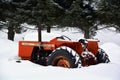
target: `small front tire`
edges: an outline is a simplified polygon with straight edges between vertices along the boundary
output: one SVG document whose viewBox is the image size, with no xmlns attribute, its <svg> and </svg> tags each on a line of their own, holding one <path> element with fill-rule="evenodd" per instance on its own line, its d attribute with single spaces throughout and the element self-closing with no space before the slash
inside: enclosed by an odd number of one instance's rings
<svg viewBox="0 0 120 80">
<path fill-rule="evenodd" d="M 99 48 L 98 50 L 98 54 L 96 55 L 98 63 L 109 63 L 110 61 L 108 56 L 103 49 Z"/>
</svg>

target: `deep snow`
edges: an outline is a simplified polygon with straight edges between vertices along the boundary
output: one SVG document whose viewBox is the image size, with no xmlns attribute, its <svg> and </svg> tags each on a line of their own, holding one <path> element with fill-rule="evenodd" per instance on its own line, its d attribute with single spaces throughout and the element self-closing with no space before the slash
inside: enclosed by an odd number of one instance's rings
<svg viewBox="0 0 120 80">
<path fill-rule="evenodd" d="M 106 33 L 107 30 L 102 30 L 96 37 L 100 38 L 102 41 L 100 47 L 104 49 L 109 56 L 109 57 L 111 61 L 109 64 L 100 64 L 87 67 L 78 68 L 74 69 L 68 69 L 59 67 L 45 66 L 38 65 L 33 63 L 29 61 L 21 61 L 21 63 L 17 63 L 16 60 L 17 60 L 18 48 L 18 40 L 22 39 L 25 35 L 31 33 L 31 31 L 28 32 L 23 34 L 17 34 L 14 42 L 7 40 L 5 36 L 0 37 L 0 80 L 119 80 L 120 78 L 120 46 L 118 42 L 120 41 L 120 34 L 117 34 L 117 36 L 114 36 L 116 40 L 114 41 L 110 36 L 115 34 L 112 32 L 107 31 L 109 33 L 104 35 L 100 33 Z M 63 30 L 59 30 L 57 31 L 53 30 L 54 32 L 55 33 L 64 35 L 62 34 L 64 34 L 68 36 L 73 40 L 77 40 L 78 37 L 79 39 L 79 35 L 83 35 L 82 36 L 84 35 L 77 32 L 79 31 L 76 32 L 76 30 L 70 30 L 63 32 L 61 31 Z M 7 35 L 0 32 L 1 33 L 0 35 Z M 44 30 L 43 33 L 45 32 Z M 32 32 L 34 32 L 33 30 Z M 108 40 L 110 41 L 107 41 Z"/>
</svg>

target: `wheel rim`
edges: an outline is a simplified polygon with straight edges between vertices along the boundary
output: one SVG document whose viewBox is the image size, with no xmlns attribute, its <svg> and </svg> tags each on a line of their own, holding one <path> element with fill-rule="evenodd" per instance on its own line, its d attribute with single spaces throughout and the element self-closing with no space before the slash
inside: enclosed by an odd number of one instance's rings
<svg viewBox="0 0 120 80">
<path fill-rule="evenodd" d="M 68 68 L 70 68 L 70 64 L 68 60 L 64 57 L 62 56 L 58 56 L 60 57 L 57 57 L 53 60 L 52 65 L 54 66 L 58 66 Z"/>
</svg>

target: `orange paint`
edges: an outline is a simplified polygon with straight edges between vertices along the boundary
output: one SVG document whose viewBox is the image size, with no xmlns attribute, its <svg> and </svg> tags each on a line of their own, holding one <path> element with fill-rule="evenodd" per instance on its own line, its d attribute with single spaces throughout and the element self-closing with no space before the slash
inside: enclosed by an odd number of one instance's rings
<svg viewBox="0 0 120 80">
<path fill-rule="evenodd" d="M 20 41 L 19 44 L 19 49 L 18 56 L 19 56 L 23 59 L 30 59 L 30 57 L 32 53 L 34 46 L 40 45 L 39 44 L 39 42 L 35 41 L 37 42 L 33 41 Z"/>
<path fill-rule="evenodd" d="M 90 51 L 95 55 L 97 55 L 98 49 L 98 42 L 96 41 L 88 41 L 88 43 L 87 47 L 88 51 Z"/>
</svg>

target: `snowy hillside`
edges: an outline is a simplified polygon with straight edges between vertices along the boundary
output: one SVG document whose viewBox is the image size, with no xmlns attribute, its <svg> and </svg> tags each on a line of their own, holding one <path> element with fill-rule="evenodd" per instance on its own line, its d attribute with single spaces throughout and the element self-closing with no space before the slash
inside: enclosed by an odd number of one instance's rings
<svg viewBox="0 0 120 80">
<path fill-rule="evenodd" d="M 14 42 L 7 40 L 5 36 L 7 35 L 2 32 L 0 32 L 0 80 L 119 80 L 120 78 L 120 43 L 117 42 L 120 42 L 120 34 L 113 35 L 116 33 L 107 31 L 108 34 L 105 34 L 107 30 L 102 30 L 104 31 L 100 31 L 96 37 L 100 39 L 101 42 L 102 40 L 100 47 L 104 49 L 109 56 L 111 61 L 111 63 L 107 64 L 100 64 L 87 67 L 85 67 L 74 69 L 68 69 L 59 67 L 45 66 L 38 65 L 33 63 L 29 61 L 21 61 L 21 63 L 16 63 L 18 51 L 18 40 L 22 39 L 25 35 L 35 31 L 30 31 L 23 34 L 17 34 Z M 80 34 L 78 31 L 74 30 L 70 30 L 63 32 L 61 31 L 63 30 L 53 30 L 54 32 L 55 33 L 63 35 L 63 34 L 70 37 L 72 40 L 76 40 L 78 38 L 83 36 L 83 34 Z M 111 37 L 111 36 L 114 38 L 113 40 Z M 44 30 L 43 33 L 45 33 Z M 111 35 L 108 35 L 109 34 Z M 115 39 L 117 40 L 114 40 Z"/>
</svg>

